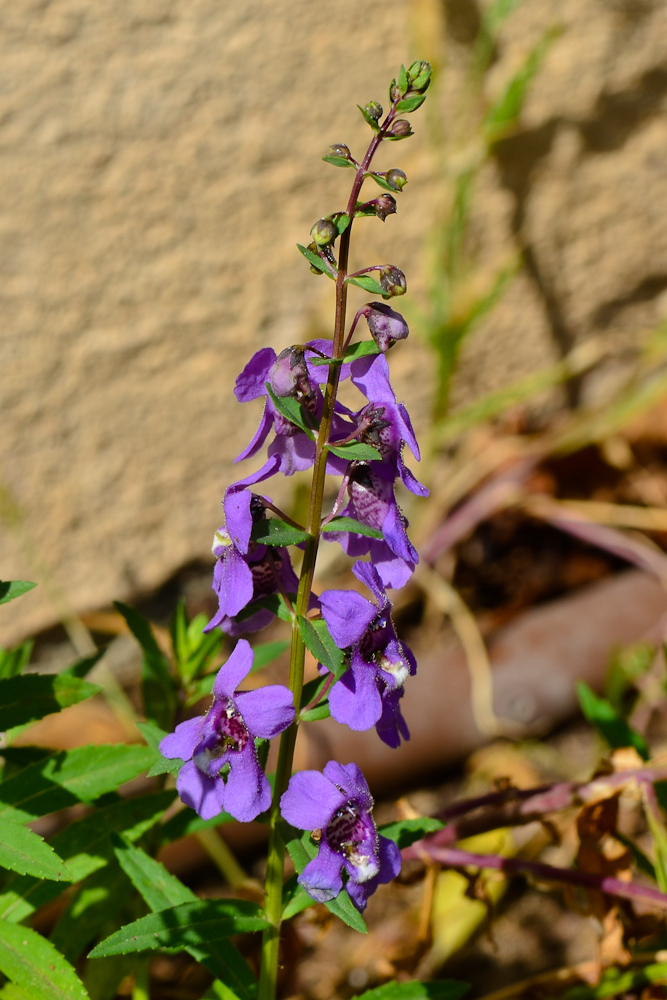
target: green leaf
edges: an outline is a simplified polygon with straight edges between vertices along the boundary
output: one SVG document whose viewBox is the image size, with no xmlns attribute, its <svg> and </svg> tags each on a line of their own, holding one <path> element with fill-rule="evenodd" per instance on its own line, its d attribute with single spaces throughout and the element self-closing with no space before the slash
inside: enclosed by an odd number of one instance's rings
<svg viewBox="0 0 667 1000">
<path fill-rule="evenodd" d="M 648 760 L 650 756 L 649 748 L 643 736 L 637 732 L 618 714 L 609 701 L 598 697 L 585 682 L 579 681 L 576 686 L 577 693 L 582 713 L 597 729 L 613 749 L 633 746 L 644 760 Z"/>
<path fill-rule="evenodd" d="M 322 720 L 330 717 L 330 709 L 328 699 L 326 699 L 300 715 L 300 722 L 313 722 Z"/>
<path fill-rule="evenodd" d="M 385 178 L 382 174 L 371 172 L 367 172 L 365 176 L 373 179 L 379 186 L 395 195 L 397 193 L 397 189 L 387 182 Z"/>
<path fill-rule="evenodd" d="M 265 609 L 269 610 L 275 615 L 282 620 L 288 622 L 292 622 L 292 614 L 287 606 L 283 597 L 276 594 L 262 598 L 245 607 L 236 617 L 237 622 L 243 621 L 255 614 L 259 610 Z M 287 595 L 295 599 L 295 595 Z"/>
<path fill-rule="evenodd" d="M 86 1000 L 89 995 L 72 967 L 49 941 L 28 927 L 14 925 L 2 920 L 0 931 L 0 970 L 6 977 L 28 993 L 32 1000 Z"/>
<path fill-rule="evenodd" d="M 380 834 L 395 842 L 401 850 L 428 835 L 436 832 L 444 828 L 445 824 L 433 817 L 419 817 L 419 818 L 400 820 L 378 828 Z"/>
<path fill-rule="evenodd" d="M 28 640 L 18 646 L 10 650 L 5 650 L 0 648 L 0 679 L 7 679 L 13 677 L 22 673 L 24 669 L 29 663 L 34 645 L 34 640 Z"/>
<path fill-rule="evenodd" d="M 347 283 L 360 287 L 373 294 L 380 295 L 384 297 L 386 293 L 380 284 L 375 279 L 368 275 L 363 275 L 344 279 Z"/>
<path fill-rule="evenodd" d="M 399 102 L 396 108 L 397 113 L 407 113 L 415 111 L 423 104 L 426 99 L 426 94 L 421 94 L 413 97 L 405 98 Z"/>
<path fill-rule="evenodd" d="M 23 581 L 0 581 L 0 604 L 8 603 L 31 590 L 38 585 L 33 582 Z"/>
<path fill-rule="evenodd" d="M 241 1000 L 241 997 L 225 982 L 219 979 L 215 979 L 210 985 L 208 989 L 202 996 L 202 1000 Z"/>
<path fill-rule="evenodd" d="M 223 812 L 209 820 L 202 820 L 192 809 L 184 808 L 165 823 L 162 827 L 160 845 L 164 845 L 191 835 L 205 829 L 210 829 L 235 821 L 230 814 Z"/>
<path fill-rule="evenodd" d="M 0 731 L 4 731 L 42 718 L 86 699 L 101 691 L 101 687 L 71 675 L 29 674 L 0 680 Z"/>
<path fill-rule="evenodd" d="M 429 981 L 390 982 L 374 989 L 368 990 L 353 1000 L 458 1000 L 470 990 L 470 984 L 453 980 L 442 980 L 440 981 Z"/>
<path fill-rule="evenodd" d="M 337 156 L 331 155 L 326 155 L 322 157 L 323 162 L 324 161 L 338 167 L 354 167 L 353 162 L 348 159 L 344 157 Z"/>
<path fill-rule="evenodd" d="M 48 813 L 82 802 L 90 802 L 137 776 L 153 763 L 155 753 L 146 746 L 122 745 L 89 745 L 58 753 L 28 766 L 0 786 L 0 817 L 18 822 L 35 819 Z"/>
<path fill-rule="evenodd" d="M 254 647 L 254 661 L 251 673 L 257 672 L 276 660 L 284 652 L 289 648 L 291 642 L 284 640 L 280 640 L 259 644 Z"/>
<path fill-rule="evenodd" d="M 102 657 L 107 650 L 101 649 L 88 656 L 79 659 L 61 671 L 60 676 L 69 676 L 77 678 L 85 678 Z"/>
<path fill-rule="evenodd" d="M 98 809 L 83 818 L 72 823 L 54 837 L 50 845 L 63 858 L 74 881 L 82 881 L 114 857 L 110 839 L 112 832 L 121 832 L 131 841 L 136 840 L 158 822 L 175 797 L 175 791 L 164 791 L 132 799 L 119 801 Z M 60 895 L 62 888 L 58 883 L 48 882 L 31 877 L 15 875 L 7 882 L 0 896 L 0 915 L 14 922 L 23 920 L 41 906 Z"/>
<path fill-rule="evenodd" d="M 146 618 L 134 609 L 117 601 L 113 604 L 125 620 L 132 633 L 140 644 L 143 653 L 142 676 L 142 692 L 145 716 L 166 730 L 171 730 L 177 706 L 176 688 L 166 659 L 156 641 L 149 623 Z"/>
<path fill-rule="evenodd" d="M 407 72 L 405 67 L 402 63 L 399 73 L 397 81 L 398 88 L 400 93 L 405 94 L 408 90 L 408 81 Z"/>
<path fill-rule="evenodd" d="M 338 231 L 339 235 L 342 235 L 351 223 L 351 219 L 349 215 L 345 212 L 341 212 L 336 219 L 336 224 Z"/>
<path fill-rule="evenodd" d="M 377 530 L 350 517 L 344 516 L 336 516 L 329 521 L 322 529 L 323 534 L 341 531 L 348 531 L 352 533 L 379 539 L 383 538 L 382 532 Z"/>
<path fill-rule="evenodd" d="M 347 363 L 363 357 L 374 355 L 381 353 L 376 343 L 372 339 L 351 344 L 345 351 L 343 360 Z"/>
<path fill-rule="evenodd" d="M 308 642 L 304 633 L 304 627 L 313 645 L 308 647 L 313 654 L 334 676 L 338 680 L 345 673 L 347 666 L 344 653 L 336 644 L 323 618 L 312 620 L 304 619 L 299 622 L 303 640 L 308 646 Z M 302 628 L 301 621 L 307 623 Z"/>
<path fill-rule="evenodd" d="M 159 744 L 168 734 L 157 726 L 152 723 L 146 722 L 137 722 L 137 727 L 144 737 L 149 747 L 154 751 L 155 755 L 153 764 L 147 772 L 147 777 L 151 777 L 166 773 L 177 776 L 183 763 L 182 759 L 169 759 L 164 757 L 159 750 Z"/>
<path fill-rule="evenodd" d="M 630 969 L 624 969 L 617 967 L 612 967 L 603 972 L 600 982 L 594 986 L 583 984 L 572 987 L 560 995 L 559 1000 L 605 1000 L 609 998 L 630 995 L 641 995 L 643 987 L 654 982 L 663 983 L 667 977 L 667 963 L 663 962 Z"/>
<path fill-rule="evenodd" d="M 311 440 L 314 440 L 314 419 L 303 408 L 300 402 L 292 397 L 280 397 L 275 394 L 269 383 L 265 383 L 268 394 L 277 410 L 290 422 L 304 431 Z"/>
<path fill-rule="evenodd" d="M 257 904 L 242 900 L 216 899 L 184 903 L 141 918 L 125 926 L 97 946 L 90 954 L 90 958 L 165 948 L 175 948 L 184 949 L 189 945 L 200 947 L 236 934 L 261 930 L 268 926 L 268 922 L 262 915 L 262 909 Z"/>
<path fill-rule="evenodd" d="M 277 517 L 265 518 L 253 525 L 252 540 L 268 545 L 281 546 L 295 545 L 307 541 L 311 536 L 307 531 L 297 528 Z"/>
<path fill-rule="evenodd" d="M 360 105 L 357 105 L 364 119 L 369 125 L 376 134 L 380 132 L 380 127 L 376 119 L 366 112 L 365 108 Z"/>
<path fill-rule="evenodd" d="M 84 951 L 99 934 L 104 932 L 111 920 L 124 909 L 132 893 L 131 884 L 117 863 L 112 862 L 88 876 L 82 883 L 61 914 L 51 935 L 51 941 L 69 962 L 76 962 Z"/>
<path fill-rule="evenodd" d="M 367 933 L 367 926 L 363 918 L 353 905 L 347 892 L 344 888 L 336 898 L 323 904 L 328 910 L 353 929 L 363 933 Z M 286 844 L 298 875 L 305 869 L 305 865 L 318 854 L 318 848 L 312 841 L 308 832 L 302 838 L 295 837 Z M 315 901 L 311 899 L 311 904 L 315 906 Z"/>
<path fill-rule="evenodd" d="M 59 881 L 71 881 L 72 877 L 64 862 L 40 836 L 28 827 L 12 822 L 5 822 L 2 827 L 2 837 L 0 841 L 0 866 L 23 875 L 29 875 L 38 878 Z"/>
<path fill-rule="evenodd" d="M 511 79 L 498 99 L 489 110 L 484 121 L 484 128 L 488 143 L 493 144 L 514 126 L 520 115 L 531 83 L 538 72 L 551 45 L 561 30 L 552 28 L 546 30 L 537 44 L 528 55 L 520 69 Z"/>
<path fill-rule="evenodd" d="M 194 893 L 158 861 L 149 857 L 143 851 L 114 836 L 115 854 L 122 868 L 153 913 L 184 903 L 195 903 L 200 902 Z M 186 946 L 186 950 L 198 961 L 204 964 L 214 976 L 220 977 L 232 987 L 239 1000 L 252 1000 L 257 991 L 257 983 L 249 967 L 234 945 L 224 938 L 218 941 Z"/>
<path fill-rule="evenodd" d="M 331 266 L 325 263 L 321 257 L 311 251 L 303 245 L 297 244 L 297 247 L 302 254 L 309 262 L 315 268 L 328 276 L 331 280 L 335 280 L 335 276 L 332 272 Z"/>
<path fill-rule="evenodd" d="M 337 446 L 329 444 L 327 447 L 329 451 L 338 456 L 349 461 L 367 461 L 380 460 L 379 452 L 371 446 L 363 443 L 353 441 L 343 445 Z"/>
</svg>

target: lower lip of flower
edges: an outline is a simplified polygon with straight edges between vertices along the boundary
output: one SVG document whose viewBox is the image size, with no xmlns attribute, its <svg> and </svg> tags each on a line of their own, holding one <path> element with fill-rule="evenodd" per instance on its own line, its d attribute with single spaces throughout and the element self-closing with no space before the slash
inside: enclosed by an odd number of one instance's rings
<svg viewBox="0 0 667 1000">
<path fill-rule="evenodd" d="M 369 844 L 369 831 L 368 826 L 373 824 L 371 818 L 365 815 L 354 800 L 349 800 L 335 812 L 326 829 L 326 836 L 329 846 L 338 853 L 344 855 L 346 859 L 355 869 L 354 879 L 358 882 L 368 881 L 378 873 L 379 865 L 373 851 L 375 837 L 371 838 L 373 844 Z"/>
<path fill-rule="evenodd" d="M 383 656 L 377 658 L 376 665 L 383 671 L 391 675 L 394 679 L 395 683 L 395 687 L 400 687 L 404 685 L 409 675 L 409 667 L 405 660 L 392 661 Z"/>
</svg>

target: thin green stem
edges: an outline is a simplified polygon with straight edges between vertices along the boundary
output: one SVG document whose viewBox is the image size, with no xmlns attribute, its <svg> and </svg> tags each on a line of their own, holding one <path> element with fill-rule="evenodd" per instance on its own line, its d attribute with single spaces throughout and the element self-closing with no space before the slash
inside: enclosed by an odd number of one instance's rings
<svg viewBox="0 0 667 1000">
<path fill-rule="evenodd" d="M 304 681 L 305 647 L 299 627 L 299 618 L 307 616 L 320 540 L 328 447 L 340 374 L 341 364 L 330 365 L 316 447 L 307 530 L 310 536 L 306 543 L 293 619 L 289 684 L 298 714 L 300 707 Z M 286 846 L 280 830 L 280 800 L 287 787 L 291 775 L 299 721 L 295 721 L 281 736 L 269 822 L 269 836 L 267 870 L 265 886 L 265 916 L 269 924 L 263 933 L 261 966 L 258 1000 L 275 1000 L 277 986 L 284 869 Z M 352 222 L 341 236 L 336 284 L 336 298 L 332 358 L 339 360 L 343 357 L 348 288 L 347 278 Z M 362 161 L 358 166 L 347 207 L 347 213 L 352 221 L 360 191 L 372 159 L 395 115 L 395 103 L 387 116 L 380 132 L 374 136 Z"/>
</svg>

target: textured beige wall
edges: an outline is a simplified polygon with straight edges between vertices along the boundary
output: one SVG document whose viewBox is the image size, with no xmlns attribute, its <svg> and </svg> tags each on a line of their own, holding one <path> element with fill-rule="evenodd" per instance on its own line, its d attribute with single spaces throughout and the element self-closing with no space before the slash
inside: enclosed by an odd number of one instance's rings
<svg viewBox="0 0 667 1000">
<path fill-rule="evenodd" d="M 156 586 L 190 559 L 207 556 L 233 457 L 256 427 L 260 408 L 233 406 L 233 380 L 251 352 L 267 342 L 277 347 L 301 340 L 331 305 L 331 284 L 312 277 L 294 249 L 318 215 L 343 206 L 348 175 L 319 162 L 330 141 L 345 141 L 358 150 L 368 134 L 354 103 L 380 98 L 400 62 L 430 53 L 414 50 L 410 0 L 339 0 L 328 4 L 306 0 L 42 0 L 0 1 L 0 147 L 3 430 L 0 457 L 5 522 L 0 531 L 0 576 L 45 580 L 47 567 L 73 607 L 87 610 Z M 658 316 L 667 277 L 667 233 L 663 206 L 667 192 L 667 4 L 662 0 L 530 0 L 518 10 L 503 37 L 489 86 L 497 88 L 548 23 L 564 25 L 526 107 L 525 128 L 500 148 L 498 161 L 483 172 L 473 231 L 483 267 L 494 268 L 514 233 L 528 249 L 531 268 L 464 352 L 458 397 L 542 364 L 570 342 L 607 328 L 622 339 Z M 404 266 L 418 292 L 417 259 L 431 216 L 431 157 L 418 115 L 417 138 L 391 147 L 382 165 L 402 165 L 411 180 L 397 217 L 364 232 L 359 248 Z M 43 586 L 4 613 L 0 641 L 7 642 L 55 617 Z M 396 359 L 400 390 L 422 423 L 428 408 L 423 348 Z M 448 47 L 450 93 L 463 64 L 473 0 L 447 0 L 454 40 Z M 13 503 L 23 526 L 10 527 Z"/>
</svg>

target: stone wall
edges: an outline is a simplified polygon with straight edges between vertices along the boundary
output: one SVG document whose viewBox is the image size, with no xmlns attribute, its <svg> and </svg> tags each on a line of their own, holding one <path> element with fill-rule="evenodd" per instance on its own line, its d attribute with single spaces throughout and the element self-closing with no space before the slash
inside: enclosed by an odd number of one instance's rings
<svg viewBox="0 0 667 1000">
<path fill-rule="evenodd" d="M 4 205 L 1 248 L 3 434 L 0 440 L 0 577 L 37 579 L 43 586 L 4 613 L 0 641 L 7 643 L 55 619 L 54 596 L 81 612 L 152 589 L 193 558 L 207 558 L 232 460 L 256 427 L 260 410 L 233 402 L 233 380 L 251 352 L 267 342 L 279 348 L 325 326 L 331 305 L 331 283 L 312 277 L 294 248 L 320 214 L 342 207 L 348 175 L 318 160 L 333 140 L 359 149 L 368 131 L 353 105 L 380 98 L 401 61 L 439 53 L 437 35 L 448 16 L 447 66 L 440 95 L 443 116 L 462 69 L 478 8 L 473 0 L 375 0 L 314 3 L 310 0 L 116 0 L 112 5 L 81 0 L 0 0 L 0 183 Z M 663 223 L 667 178 L 667 6 L 660 0 L 532 0 L 519 7 L 503 32 L 488 88 L 499 87 L 549 23 L 563 28 L 532 91 L 519 132 L 499 145 L 497 158 L 482 174 L 472 230 L 482 268 L 493 268 L 513 240 L 525 249 L 529 267 L 463 352 L 457 399 L 542 365 L 580 339 L 607 330 L 622 343 L 659 316 L 667 275 L 667 230 Z M 373 252 L 404 267 L 418 296 L 420 251 L 433 213 L 435 154 L 416 114 L 416 139 L 391 146 L 382 165 L 401 165 L 410 179 L 398 216 L 365 231 L 357 246 L 361 263 Z M 428 411 L 428 356 L 416 343 L 396 361 L 400 391 L 423 427 Z"/>
</svg>

